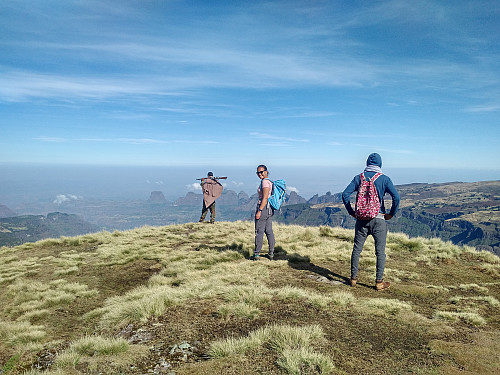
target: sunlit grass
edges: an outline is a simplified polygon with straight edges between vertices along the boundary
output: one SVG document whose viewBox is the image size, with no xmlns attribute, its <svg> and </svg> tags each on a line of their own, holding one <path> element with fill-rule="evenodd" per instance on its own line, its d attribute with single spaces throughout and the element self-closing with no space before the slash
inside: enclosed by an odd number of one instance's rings
<svg viewBox="0 0 500 375">
<path fill-rule="evenodd" d="M 462 320 L 473 325 L 477 326 L 486 325 L 486 320 L 478 314 L 474 312 L 459 312 L 443 311 L 439 310 L 434 313 L 434 318 L 438 319 L 442 319 L 450 321 L 455 321 Z"/>
<path fill-rule="evenodd" d="M 256 318 L 260 313 L 259 308 L 246 302 L 239 302 L 235 303 L 228 303 L 220 305 L 218 309 L 219 314 L 224 317 L 233 316 L 241 318 L 246 318 L 252 320 Z"/>
<path fill-rule="evenodd" d="M 394 315 L 398 313 L 403 310 L 412 310 L 411 305 L 406 302 L 395 299 L 379 298 L 368 298 L 364 299 L 361 299 L 356 302 L 356 308 L 362 311 L 368 311 L 372 314 L 377 315 Z"/>
<path fill-rule="evenodd" d="M 54 280 L 48 283 L 19 279 L 7 288 L 6 296 L 10 299 L 5 310 L 11 318 L 24 319 L 28 319 L 45 314 L 47 309 L 70 304 L 78 297 L 89 297 L 93 296 L 98 292 L 95 290 L 89 290 L 87 286 L 77 283 L 70 283 L 61 279 Z"/>
<path fill-rule="evenodd" d="M 299 327 L 273 325 L 261 328 L 252 332 L 247 337 L 237 338 L 232 337 L 219 341 L 215 342 L 211 345 L 210 353 L 213 358 L 219 358 L 228 357 L 236 355 L 242 355 L 256 351 L 260 347 L 266 347 L 272 350 L 278 357 L 277 365 L 286 373 L 291 374 L 327 374 L 332 372 L 334 368 L 332 360 L 327 356 L 315 350 L 314 347 L 324 341 L 324 335 L 321 327 L 315 325 Z"/>
<path fill-rule="evenodd" d="M 39 343 L 45 338 L 46 334 L 43 326 L 37 325 L 33 325 L 26 321 L 20 321 L 16 322 L 12 321 L 0 320 L 0 336 L 3 344 L 13 347 L 24 346 L 31 343 Z"/>
<path fill-rule="evenodd" d="M 274 325 L 257 329 L 245 337 L 239 338 L 229 338 L 215 342 L 211 345 L 210 354 L 214 358 L 231 356 L 237 354 L 243 354 L 256 349 L 256 348 L 265 344 L 274 350 L 280 352 L 286 349 L 297 349 L 303 347 L 309 347 L 316 343 L 320 342 L 324 337 L 321 327 L 315 325 L 311 326 L 297 327 Z"/>
<path fill-rule="evenodd" d="M 126 340 L 119 338 L 110 338 L 102 336 L 84 336 L 71 344 L 69 348 L 57 356 L 55 362 L 56 369 L 62 369 L 69 371 L 76 368 L 79 364 L 84 363 L 93 371 L 98 370 L 102 373 L 119 373 L 123 370 L 130 368 L 130 366 L 138 357 L 142 356 L 147 352 L 147 348 L 141 348 L 135 345 L 129 345 Z"/>
<path fill-rule="evenodd" d="M 451 298 L 450 297 L 449 302 L 457 304 L 463 302 L 471 301 L 480 302 L 484 302 L 488 304 L 493 307 L 496 307 L 500 305 L 500 303 L 495 297 L 491 296 L 455 296 Z"/>
<path fill-rule="evenodd" d="M 282 368 L 287 374 L 295 375 L 310 374 L 330 374 L 335 368 L 335 367 L 331 359 L 326 355 L 313 351 L 309 348 L 302 347 L 298 349 L 286 349 L 282 351 L 280 356 L 277 361 L 278 366 Z"/>
<path fill-rule="evenodd" d="M 349 276 L 349 264 L 354 231 L 340 228 L 273 225 L 277 241 L 277 261 L 249 262 L 246 258 L 253 252 L 254 230 L 252 222 L 205 224 L 194 223 L 164 227 L 147 227 L 121 232 L 104 232 L 72 238 L 53 239 L 0 250 L 0 296 L 3 302 L 0 306 L 0 347 L 25 348 L 33 356 L 45 344 L 48 348 L 55 341 L 54 312 L 63 311 L 75 324 L 71 347 L 59 354 L 51 372 L 76 373 L 82 368 L 105 373 L 125 373 L 132 360 L 147 353 L 149 344 L 138 347 L 129 344 L 127 350 L 107 354 L 77 349 L 91 333 L 108 335 L 107 342 L 126 326 L 150 328 L 167 324 L 170 312 L 185 312 L 202 301 L 207 315 L 223 324 L 240 324 L 243 332 L 255 324 L 256 328 L 246 335 L 219 340 L 210 347 L 213 358 L 244 356 L 251 358 L 254 352 L 269 352 L 281 372 L 290 374 L 325 373 L 335 371 L 332 360 L 335 350 L 323 342 L 325 331 L 338 324 L 337 319 L 389 319 L 421 332 L 424 337 L 447 337 L 469 325 L 495 330 L 499 321 L 491 316 L 498 307 L 499 264 L 497 256 L 434 239 L 412 238 L 399 234 L 388 235 L 386 277 L 395 283 L 387 293 L 375 293 L 371 280 L 360 282 L 357 288 L 346 287 L 344 278 Z M 360 259 L 361 279 L 374 272 L 376 260 L 373 240 L 369 238 Z M 318 325 L 320 334 L 301 332 L 302 324 L 320 321 L 330 315 L 328 325 Z M 284 318 L 300 322 L 299 327 L 277 325 L 276 311 L 282 303 Z M 321 283 L 305 276 L 316 272 L 322 275 L 331 272 L 332 283 Z M 301 310 L 312 313 L 299 318 L 292 312 Z M 191 327 L 179 327 L 179 331 L 191 333 Z M 71 312 L 76 305 L 79 316 Z"/>
</svg>

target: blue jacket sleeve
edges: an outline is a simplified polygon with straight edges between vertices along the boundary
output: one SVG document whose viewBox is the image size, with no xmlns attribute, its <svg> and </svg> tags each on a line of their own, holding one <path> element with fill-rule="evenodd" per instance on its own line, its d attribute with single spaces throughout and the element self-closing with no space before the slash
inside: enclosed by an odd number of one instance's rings
<svg viewBox="0 0 500 375">
<path fill-rule="evenodd" d="M 400 201 L 400 196 L 390 179 L 389 178 L 386 187 L 386 191 L 392 198 L 392 202 L 391 209 L 389 213 L 389 215 L 394 216 L 397 211 L 399 207 Z"/>
<path fill-rule="evenodd" d="M 342 194 L 342 200 L 345 207 L 347 211 L 350 215 L 354 215 L 355 213 L 351 205 L 350 200 L 351 195 L 356 191 L 357 191 L 358 187 L 356 181 L 356 176 L 351 182 L 345 189 Z"/>
</svg>

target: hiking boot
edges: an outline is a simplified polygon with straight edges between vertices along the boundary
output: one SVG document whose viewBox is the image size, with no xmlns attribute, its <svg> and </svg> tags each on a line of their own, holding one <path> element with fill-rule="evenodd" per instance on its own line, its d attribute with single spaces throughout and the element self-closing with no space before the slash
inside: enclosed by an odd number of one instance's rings
<svg viewBox="0 0 500 375">
<path fill-rule="evenodd" d="M 350 281 L 350 285 L 351 287 L 355 287 L 357 284 L 357 278 L 351 278 Z"/>
<path fill-rule="evenodd" d="M 263 256 L 270 260 L 273 260 L 274 258 L 274 254 L 267 254 Z"/>
<path fill-rule="evenodd" d="M 376 281 L 375 289 L 378 291 L 385 290 L 383 289 L 388 289 L 390 286 L 390 282 L 385 282 L 382 280 L 376 280 Z"/>
<path fill-rule="evenodd" d="M 249 258 L 249 259 L 253 261 L 258 261 L 259 259 L 259 254 L 255 254 L 253 255 Z"/>
</svg>

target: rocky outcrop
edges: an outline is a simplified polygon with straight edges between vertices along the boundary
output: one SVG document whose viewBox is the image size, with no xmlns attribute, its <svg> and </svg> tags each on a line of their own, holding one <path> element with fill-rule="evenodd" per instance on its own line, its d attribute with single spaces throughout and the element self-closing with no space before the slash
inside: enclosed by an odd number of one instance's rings
<svg viewBox="0 0 500 375">
<path fill-rule="evenodd" d="M 284 205 L 290 205 L 307 203 L 306 199 L 305 199 L 299 195 L 294 191 L 292 191 L 287 197 L 285 201 Z"/>
<path fill-rule="evenodd" d="M 149 203 L 166 203 L 167 201 L 164 196 L 163 192 L 159 191 L 153 191 L 152 193 L 151 191 L 150 197 L 148 200 Z"/>
<path fill-rule="evenodd" d="M 320 196 L 317 194 L 311 198 L 306 202 L 312 205 L 326 203 L 338 203 L 342 202 L 341 193 L 332 194 L 331 192 L 328 192 L 324 195 Z"/>
<path fill-rule="evenodd" d="M 203 199 L 203 195 L 201 194 L 197 194 L 193 192 L 188 192 L 185 197 L 178 198 L 174 203 L 174 206 L 179 206 L 183 205 L 192 206 L 199 206 L 201 207 Z"/>
</svg>

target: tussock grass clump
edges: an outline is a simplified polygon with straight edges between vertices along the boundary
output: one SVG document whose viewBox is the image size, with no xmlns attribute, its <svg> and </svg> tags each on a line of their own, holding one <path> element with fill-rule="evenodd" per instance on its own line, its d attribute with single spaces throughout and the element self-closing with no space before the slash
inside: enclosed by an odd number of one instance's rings
<svg viewBox="0 0 500 375">
<path fill-rule="evenodd" d="M 372 314 L 379 315 L 395 315 L 401 311 L 406 310 L 412 310 L 411 305 L 405 302 L 396 299 L 378 298 L 365 298 L 357 301 L 355 305 L 358 309 L 366 312 L 368 309 Z"/>
<path fill-rule="evenodd" d="M 109 355 L 116 354 L 128 351 L 129 346 L 126 340 L 118 338 L 108 338 L 101 336 L 86 336 L 72 343 L 68 351 L 69 352 L 74 352 L 80 355 L 91 356 L 97 355 L 98 356 L 105 355 Z"/>
<path fill-rule="evenodd" d="M 386 277 L 398 282 L 402 280 L 417 280 L 421 277 L 420 276 L 419 274 L 415 272 L 411 272 L 402 270 L 398 270 L 386 267 L 385 269 L 385 273 Z"/>
<path fill-rule="evenodd" d="M 17 319 L 28 319 L 40 316 L 46 315 L 48 309 L 63 305 L 67 305 L 71 303 L 78 297 L 89 297 L 96 294 L 97 290 L 89 290 L 87 286 L 77 283 L 70 283 L 61 279 L 55 280 L 48 283 L 20 279 L 7 288 L 7 297 L 11 298 L 9 306 L 6 310 L 11 317 L 17 317 Z"/>
<path fill-rule="evenodd" d="M 92 371 L 99 370 L 99 373 L 120 373 L 125 370 L 129 369 L 132 363 L 147 352 L 147 348 L 142 348 L 136 345 L 129 345 L 126 340 L 119 338 L 110 338 L 102 336 L 85 336 L 72 343 L 68 349 L 56 357 L 55 364 L 56 369 L 61 369 L 66 371 L 78 369 L 80 364 Z"/>
<path fill-rule="evenodd" d="M 299 301 L 304 300 L 313 306 L 317 308 L 323 309 L 327 308 L 331 305 L 344 306 L 352 304 L 356 298 L 349 292 L 341 291 L 336 291 L 329 294 L 325 295 L 312 291 L 296 287 L 286 286 L 276 290 L 275 294 L 280 298 L 291 301 Z"/>
<path fill-rule="evenodd" d="M 465 302 L 470 301 L 484 302 L 489 304 L 490 306 L 495 307 L 499 306 L 500 304 L 500 303 L 495 297 L 491 296 L 472 296 L 468 297 L 464 296 L 455 296 L 451 298 L 450 297 L 449 302 L 456 304 L 465 301 Z"/>
<path fill-rule="evenodd" d="M 320 353 L 314 351 L 314 346 L 320 343 L 324 340 L 324 335 L 320 326 L 315 325 L 299 327 L 273 325 L 261 328 L 250 333 L 247 337 L 239 338 L 230 338 L 212 343 L 210 350 L 210 355 L 214 358 L 222 358 L 237 355 L 246 354 L 258 350 L 258 348 L 266 347 L 273 351 L 278 358 L 277 364 L 287 373 L 292 374 L 305 374 L 309 373 L 328 374 L 335 368 L 330 358 Z"/>
<path fill-rule="evenodd" d="M 249 304 L 256 304 L 256 305 L 269 303 L 272 298 L 272 291 L 268 289 L 258 289 L 253 286 L 246 285 L 244 286 L 237 286 L 229 287 L 224 291 L 222 296 L 226 301 L 233 302 L 243 302 Z"/>
<path fill-rule="evenodd" d="M 246 302 L 239 302 L 237 303 L 229 303 L 220 305 L 218 309 L 219 314 L 224 317 L 227 317 L 231 315 L 237 317 L 242 318 L 246 318 L 252 320 L 256 318 L 260 313 L 260 309 L 257 307 Z"/>
<path fill-rule="evenodd" d="M 405 234 L 401 233 L 389 233 L 387 242 L 387 246 L 391 248 L 391 250 L 398 251 L 406 251 L 415 252 L 423 250 L 425 245 L 424 244 L 425 239 L 421 237 L 411 238 Z"/>
<path fill-rule="evenodd" d="M 354 232 L 351 230 L 346 229 L 339 227 L 332 227 L 323 226 L 319 227 L 319 235 L 322 237 L 329 237 L 337 239 L 342 241 L 351 243 L 354 239 Z"/>
<path fill-rule="evenodd" d="M 486 263 L 497 265 L 500 265 L 500 257 L 493 253 L 488 251 L 480 251 L 475 248 L 468 246 L 464 246 L 463 249 L 464 253 L 474 256 L 476 259 Z"/>
<path fill-rule="evenodd" d="M 16 256 L 9 257 L 9 262 L 0 262 L 0 285 L 9 283 L 23 277 L 26 277 L 39 271 L 40 265 L 38 258 L 34 257 L 30 257 L 26 259 L 20 259 Z"/>
<path fill-rule="evenodd" d="M 58 258 L 53 258 L 52 263 L 58 268 L 54 271 L 54 275 L 64 275 L 68 274 L 75 273 L 79 270 L 79 266 L 87 259 L 88 255 L 83 253 L 79 253 L 73 250 L 72 251 L 62 252 L 60 253 Z"/>
<path fill-rule="evenodd" d="M 459 289 L 467 291 L 470 290 L 482 293 L 486 293 L 488 292 L 488 288 L 484 287 L 474 283 L 470 284 L 460 284 L 458 287 Z"/>
<path fill-rule="evenodd" d="M 427 285 L 426 287 L 430 289 L 434 289 L 439 291 L 442 292 L 449 292 L 450 289 L 447 287 L 440 285 Z"/>
<path fill-rule="evenodd" d="M 478 314 L 474 312 L 462 312 L 440 311 L 436 311 L 433 316 L 436 319 L 442 319 L 450 321 L 455 321 L 462 320 L 470 324 L 477 326 L 481 326 L 486 324 L 486 320 Z"/>
<path fill-rule="evenodd" d="M 10 321 L 0 320 L 0 336 L 2 339 L 2 343 L 11 347 L 23 347 L 28 344 L 41 342 L 46 335 L 46 333 L 43 326 L 37 325 L 33 325 L 26 321 L 20 321 L 14 322 Z"/>
<path fill-rule="evenodd" d="M 254 350 L 258 347 L 266 344 L 274 350 L 283 350 L 289 348 L 293 348 L 308 347 L 320 341 L 325 337 L 322 328 L 316 325 L 298 327 L 294 327 L 286 325 L 273 325 L 260 328 L 252 332 L 246 337 L 237 339 L 231 338 L 215 342 L 211 345 L 210 352 L 211 356 L 215 358 L 228 356 L 236 354 L 242 354 L 249 351 Z"/>
<path fill-rule="evenodd" d="M 26 371 L 21 375 L 69 375 L 67 371 L 68 370 L 58 369 L 53 369 L 45 371 L 33 369 Z"/>
<path fill-rule="evenodd" d="M 287 373 L 292 375 L 313 374 L 329 374 L 334 371 L 335 367 L 331 359 L 325 355 L 311 350 L 312 349 L 302 347 L 298 349 L 284 349 L 277 361 L 278 366 L 282 368 Z"/>
</svg>

